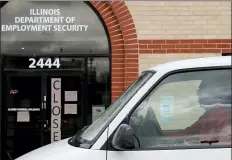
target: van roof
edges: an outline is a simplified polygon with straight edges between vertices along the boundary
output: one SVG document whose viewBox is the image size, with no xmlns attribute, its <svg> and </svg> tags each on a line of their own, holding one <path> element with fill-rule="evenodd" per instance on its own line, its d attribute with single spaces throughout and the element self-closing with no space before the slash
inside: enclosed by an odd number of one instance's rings
<svg viewBox="0 0 232 160">
<path fill-rule="evenodd" d="M 182 69 L 192 68 L 207 67 L 225 66 L 231 66 L 231 56 L 222 56 L 218 57 L 210 57 L 202 58 L 188 59 L 184 60 L 176 61 L 171 62 L 158 65 L 153 67 L 147 70 L 154 70 L 157 72 L 167 72 Z"/>
</svg>

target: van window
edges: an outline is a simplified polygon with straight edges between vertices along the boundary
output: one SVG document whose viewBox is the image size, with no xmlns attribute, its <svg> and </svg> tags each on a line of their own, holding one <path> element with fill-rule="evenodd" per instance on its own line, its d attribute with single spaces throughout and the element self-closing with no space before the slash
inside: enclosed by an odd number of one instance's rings
<svg viewBox="0 0 232 160">
<path fill-rule="evenodd" d="M 72 140 L 69 141 L 71 145 L 72 145 L 85 148 L 89 148 L 93 142 L 101 133 L 106 127 L 120 111 L 128 102 L 141 88 L 155 73 L 156 72 L 150 71 L 144 71 L 132 84 L 115 102 L 110 105 L 102 115 L 87 128 L 84 130 L 78 133 L 74 136 Z"/>
<path fill-rule="evenodd" d="M 205 148 L 222 145 L 227 146 L 231 146 L 231 69 L 229 70 L 211 70 L 203 71 L 185 72 L 173 74 L 164 79 L 140 104 L 131 115 L 129 123 L 138 139 L 141 144 L 136 146 L 141 149 L 148 148 L 171 148 L 173 149 L 177 147 L 185 148 L 192 147 L 197 148 L 201 147 Z"/>
</svg>

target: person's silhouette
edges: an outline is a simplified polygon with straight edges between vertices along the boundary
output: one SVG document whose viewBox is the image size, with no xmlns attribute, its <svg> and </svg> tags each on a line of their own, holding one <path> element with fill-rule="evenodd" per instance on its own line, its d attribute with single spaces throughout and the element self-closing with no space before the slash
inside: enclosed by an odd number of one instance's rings
<svg viewBox="0 0 232 160">
<path fill-rule="evenodd" d="M 180 132 L 172 134 L 170 135 L 176 136 L 191 135 L 208 136 L 209 140 L 214 137 L 215 138 L 216 136 L 220 143 L 221 142 L 231 143 L 231 85 L 223 82 L 222 83 L 218 82 L 212 83 L 212 85 L 206 81 L 202 81 L 199 87 L 197 94 L 199 98 L 199 102 L 200 106 L 206 110 L 204 114 L 194 123 L 189 127 Z"/>
</svg>

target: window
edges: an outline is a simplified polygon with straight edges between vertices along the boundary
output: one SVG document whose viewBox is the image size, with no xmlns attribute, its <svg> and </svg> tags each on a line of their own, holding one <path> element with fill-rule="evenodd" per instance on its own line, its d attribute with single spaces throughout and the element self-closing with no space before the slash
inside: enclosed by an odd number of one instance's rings
<svg viewBox="0 0 232 160">
<path fill-rule="evenodd" d="M 77 133 L 72 140 L 68 142 L 72 145 L 87 148 L 90 146 L 87 144 L 91 144 L 101 133 L 105 128 L 115 117 L 120 111 L 143 86 L 155 73 L 149 71 L 145 71 L 139 76 L 137 80 L 132 83 L 127 89 L 127 90 L 120 95 L 115 102 L 111 104 L 100 117 L 95 120 L 86 130 L 82 130 L 82 131 Z M 82 144 L 85 143 L 85 145 Z"/>
<path fill-rule="evenodd" d="M 5 54 L 28 55 L 32 54 L 35 55 L 61 55 L 65 54 L 74 55 L 87 55 L 85 54 L 94 55 L 98 54 L 101 55 L 109 55 L 109 47 L 108 38 L 104 27 L 99 17 L 90 6 L 87 2 L 73 1 L 16 1 L 10 1 L 5 4 L 1 9 L 1 26 L 15 25 L 19 25 L 19 23 L 15 23 L 15 17 L 51 17 L 46 15 L 38 15 L 30 16 L 30 9 L 34 9 L 39 12 L 35 14 L 41 14 L 39 9 L 60 9 L 60 15 L 53 17 L 74 17 L 75 21 L 72 23 L 66 23 L 64 20 L 56 23 L 30 23 L 30 25 L 46 25 L 52 24 L 52 29 L 56 25 L 71 25 L 79 27 L 75 25 L 84 25 L 88 26 L 87 30 L 83 31 L 55 31 L 51 29 L 47 29 L 47 31 L 1 31 L 1 54 Z M 19 27 L 22 25 L 29 24 L 27 23 L 21 23 Z"/>
<path fill-rule="evenodd" d="M 131 115 L 129 123 L 138 139 L 138 143 L 137 147 L 142 149 L 149 148 L 169 148 L 182 147 L 186 148 L 191 147 L 206 147 L 221 145 L 231 145 L 231 70 L 214 70 L 187 72 L 173 74 L 164 79 L 140 104 Z"/>
<path fill-rule="evenodd" d="M 88 114 L 87 119 L 87 125 L 89 125 L 93 122 L 99 117 L 109 105 L 110 103 L 110 92 L 111 86 L 110 79 L 110 75 L 109 58 L 107 57 L 90 57 L 92 58 L 88 58 L 88 93 L 87 98 L 88 96 L 87 106 L 86 106 Z"/>
</svg>

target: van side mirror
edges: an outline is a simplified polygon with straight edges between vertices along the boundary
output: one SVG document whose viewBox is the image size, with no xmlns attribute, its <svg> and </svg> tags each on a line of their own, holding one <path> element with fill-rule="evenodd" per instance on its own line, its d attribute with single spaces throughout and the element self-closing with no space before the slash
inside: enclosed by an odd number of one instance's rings
<svg viewBox="0 0 232 160">
<path fill-rule="evenodd" d="M 118 150 L 135 149 L 134 137 L 133 130 L 129 125 L 125 124 L 121 124 L 118 128 L 116 132 L 113 137 L 112 142 L 112 147 Z"/>
</svg>

